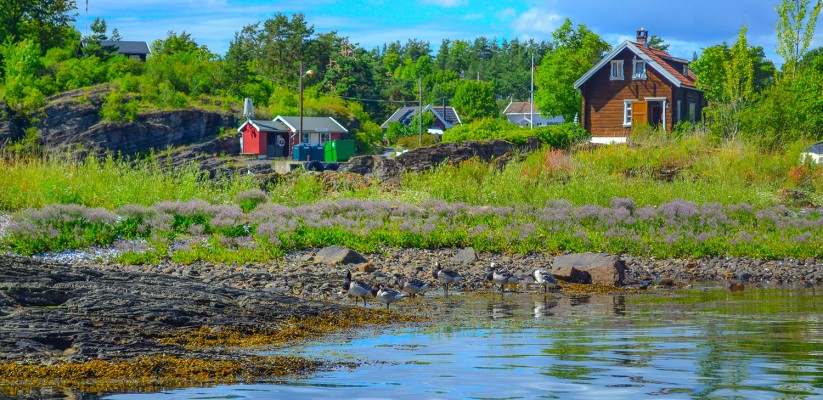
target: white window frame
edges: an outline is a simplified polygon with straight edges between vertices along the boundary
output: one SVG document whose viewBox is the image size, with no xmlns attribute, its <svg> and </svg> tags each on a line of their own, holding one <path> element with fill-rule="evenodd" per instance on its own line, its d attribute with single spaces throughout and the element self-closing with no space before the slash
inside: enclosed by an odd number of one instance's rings
<svg viewBox="0 0 823 400">
<path fill-rule="evenodd" d="M 635 58 L 633 61 L 633 71 L 632 80 L 643 80 L 647 79 L 647 71 L 646 67 L 647 67 L 646 63 L 643 59 Z M 638 71 L 638 66 L 642 66 L 642 73 Z"/>
<path fill-rule="evenodd" d="M 623 60 L 612 60 L 610 66 L 611 64 L 610 76 L 610 80 L 624 80 L 624 64 Z"/>
<path fill-rule="evenodd" d="M 696 103 L 694 102 L 690 102 L 689 105 L 689 119 L 690 119 L 692 123 L 696 122 Z"/>
<path fill-rule="evenodd" d="M 326 132 L 327 133 L 321 133 L 320 136 L 320 144 L 323 144 L 331 140 L 330 137 L 330 133 Z"/>
<path fill-rule="evenodd" d="M 624 99 L 623 122 L 623 128 L 630 128 L 632 125 L 632 103 L 638 100 L 635 99 Z"/>
</svg>

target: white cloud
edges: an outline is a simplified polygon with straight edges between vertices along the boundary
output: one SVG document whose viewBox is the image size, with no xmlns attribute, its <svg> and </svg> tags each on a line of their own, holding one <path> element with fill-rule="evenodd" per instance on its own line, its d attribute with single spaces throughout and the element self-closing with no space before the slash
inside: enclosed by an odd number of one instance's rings
<svg viewBox="0 0 823 400">
<path fill-rule="evenodd" d="M 512 28 L 516 34 L 533 36 L 539 34 L 549 35 L 557 28 L 558 24 L 563 18 L 559 15 L 550 11 L 537 8 L 532 8 L 517 16 L 511 25 Z"/>
<path fill-rule="evenodd" d="M 425 3 L 439 6 L 448 8 L 462 5 L 466 4 L 466 0 L 422 0 L 422 3 Z"/>
</svg>

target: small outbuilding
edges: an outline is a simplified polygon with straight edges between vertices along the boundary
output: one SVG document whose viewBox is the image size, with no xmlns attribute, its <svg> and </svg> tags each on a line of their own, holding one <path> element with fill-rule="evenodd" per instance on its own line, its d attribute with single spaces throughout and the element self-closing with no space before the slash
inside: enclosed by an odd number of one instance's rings
<svg viewBox="0 0 823 400">
<path fill-rule="evenodd" d="M 249 119 L 238 128 L 238 132 L 242 133 L 241 142 L 241 153 L 257 155 L 262 157 L 275 158 L 291 157 L 293 153 L 293 147 L 299 144 L 322 145 L 327 141 L 344 139 L 347 134 L 348 130 L 331 117 L 303 117 L 302 137 L 300 133 L 300 117 L 284 116 L 278 116 L 272 120 L 263 120 Z"/>
<path fill-rule="evenodd" d="M 823 142 L 819 142 L 807 148 L 801 155 L 801 160 L 804 162 L 809 161 L 813 163 L 818 165 L 823 164 Z"/>
</svg>

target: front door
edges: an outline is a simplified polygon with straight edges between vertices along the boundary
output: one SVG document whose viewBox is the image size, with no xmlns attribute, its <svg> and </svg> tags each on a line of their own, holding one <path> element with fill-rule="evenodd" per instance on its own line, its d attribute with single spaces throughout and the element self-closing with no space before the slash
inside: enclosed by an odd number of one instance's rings
<svg viewBox="0 0 823 400">
<path fill-rule="evenodd" d="M 309 144 L 314 145 L 319 145 L 320 143 L 320 133 L 309 133 Z"/>
<path fill-rule="evenodd" d="M 655 102 L 653 103 L 649 103 L 649 110 L 648 117 L 649 115 L 648 121 L 651 126 L 656 129 L 660 127 L 662 123 L 663 113 L 663 106 L 662 102 Z"/>
<path fill-rule="evenodd" d="M 648 124 L 648 109 L 649 103 L 642 101 L 632 102 L 631 116 L 632 118 L 632 127 Z"/>
</svg>

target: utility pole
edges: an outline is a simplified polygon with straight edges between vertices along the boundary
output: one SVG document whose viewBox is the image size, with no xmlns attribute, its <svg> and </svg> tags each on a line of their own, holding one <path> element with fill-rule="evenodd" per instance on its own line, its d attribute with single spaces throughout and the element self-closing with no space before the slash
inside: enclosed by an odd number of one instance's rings
<svg viewBox="0 0 823 400">
<path fill-rule="evenodd" d="M 532 51 L 531 58 L 531 78 L 530 101 L 530 129 L 533 130 L 534 128 L 534 74 L 535 70 L 534 61 L 534 54 Z"/>
<path fill-rule="evenodd" d="M 418 112 L 419 124 L 419 144 L 422 148 L 423 133 L 422 124 L 423 120 L 422 107 L 422 77 L 423 76 L 419 77 L 419 108 Z"/>
</svg>

